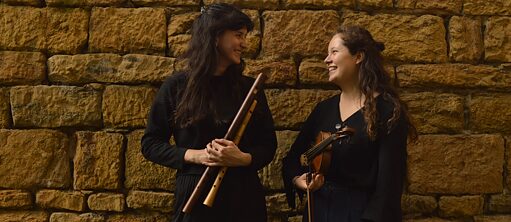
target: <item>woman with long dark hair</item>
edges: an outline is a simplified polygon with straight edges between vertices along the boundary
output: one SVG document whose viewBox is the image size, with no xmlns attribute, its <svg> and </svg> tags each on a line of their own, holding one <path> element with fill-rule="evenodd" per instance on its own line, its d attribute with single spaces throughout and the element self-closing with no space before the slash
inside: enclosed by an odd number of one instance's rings
<svg viewBox="0 0 511 222">
<path fill-rule="evenodd" d="M 184 57 L 187 65 L 186 71 L 174 74 L 165 80 L 156 97 L 149 115 L 146 129 L 142 141 L 142 152 L 145 158 L 160 165 L 177 169 L 175 194 L 174 221 L 196 221 L 220 222 L 251 221 L 258 222 L 267 220 L 264 192 L 256 171 L 270 163 L 274 156 L 277 144 L 272 117 L 263 91 L 257 94 L 257 105 L 247 126 L 240 142 L 236 144 L 223 138 L 254 81 L 253 78 L 242 76 L 244 65 L 241 56 L 246 47 L 246 34 L 253 29 L 253 24 L 247 15 L 231 5 L 225 4 L 213 4 L 202 9 L 201 14 L 194 22 L 192 28 L 192 37 Z M 197 203 L 190 214 L 183 214 L 181 211 L 207 166 L 225 166 L 230 167 L 223 180 L 212 208 Z M 172 135 L 176 145 L 168 143 Z M 201 203 L 207 193 L 207 189 L 201 198 Z"/>
<path fill-rule="evenodd" d="M 329 80 L 342 90 L 340 94 L 320 102 L 308 117 L 289 152 L 283 161 L 283 176 L 289 203 L 294 208 L 295 200 L 295 189 L 300 194 L 308 188 L 312 191 L 312 220 L 320 222 L 358 222 L 363 221 L 386 222 L 401 222 L 401 197 L 406 170 L 406 149 L 408 135 L 413 141 L 417 136 L 416 131 L 410 120 L 406 105 L 399 97 L 396 91 L 392 86 L 390 76 L 385 70 L 381 53 L 384 49 L 383 43 L 375 41 L 368 31 L 358 26 L 341 26 L 331 40 L 328 47 L 328 55 L 324 61 L 328 68 Z M 345 143 L 333 143 L 330 166 L 326 175 L 314 174 L 307 184 L 307 168 L 300 165 L 300 155 L 310 148 L 319 132 L 337 132 L 336 125 L 354 129 L 354 134 Z M 304 222 L 308 219 L 307 209 L 304 214 Z"/>
</svg>

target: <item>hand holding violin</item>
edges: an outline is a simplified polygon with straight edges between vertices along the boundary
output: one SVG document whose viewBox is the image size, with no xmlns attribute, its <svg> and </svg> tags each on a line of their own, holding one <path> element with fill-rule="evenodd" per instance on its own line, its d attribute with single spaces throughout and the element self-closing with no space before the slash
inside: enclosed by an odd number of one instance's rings
<svg viewBox="0 0 511 222">
<path fill-rule="evenodd" d="M 314 173 L 313 172 L 311 180 L 308 187 L 312 191 L 314 191 L 322 187 L 324 183 L 324 177 L 322 174 Z M 307 174 L 309 173 L 305 173 L 300 176 L 295 177 L 293 180 L 293 182 L 297 188 L 306 191 L 307 189 Z"/>
</svg>

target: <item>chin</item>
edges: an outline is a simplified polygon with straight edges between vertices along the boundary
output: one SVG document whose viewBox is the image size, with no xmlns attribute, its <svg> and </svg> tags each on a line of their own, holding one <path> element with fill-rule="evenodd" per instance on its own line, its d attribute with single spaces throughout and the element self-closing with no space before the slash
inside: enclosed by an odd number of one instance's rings
<svg viewBox="0 0 511 222">
<path fill-rule="evenodd" d="M 235 58 L 237 59 L 232 59 L 232 63 L 237 65 L 241 63 L 241 58 Z"/>
</svg>

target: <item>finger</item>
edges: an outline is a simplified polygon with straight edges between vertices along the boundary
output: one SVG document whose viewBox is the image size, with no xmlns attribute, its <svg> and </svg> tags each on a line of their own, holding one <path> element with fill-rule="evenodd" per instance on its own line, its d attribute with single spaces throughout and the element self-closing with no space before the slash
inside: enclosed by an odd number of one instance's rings
<svg viewBox="0 0 511 222">
<path fill-rule="evenodd" d="M 218 143 L 215 139 L 213 142 L 212 140 L 212 144 L 211 142 L 213 148 L 216 150 L 219 150 L 224 148 L 224 145 L 220 143 Z"/>
<path fill-rule="evenodd" d="M 225 146 L 230 146 L 235 145 L 234 142 L 230 141 L 231 140 L 221 139 L 215 139 L 214 141 Z"/>
</svg>

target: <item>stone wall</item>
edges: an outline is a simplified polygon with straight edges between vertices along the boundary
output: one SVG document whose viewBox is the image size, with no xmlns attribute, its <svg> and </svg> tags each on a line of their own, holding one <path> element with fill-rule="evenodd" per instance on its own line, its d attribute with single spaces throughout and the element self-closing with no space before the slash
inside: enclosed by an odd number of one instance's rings
<svg viewBox="0 0 511 222">
<path fill-rule="evenodd" d="M 147 162 L 140 153 L 140 142 L 150 105 L 159 86 L 165 78 L 180 67 L 175 58 L 184 50 L 190 37 L 189 28 L 201 5 L 217 1 L 210 0 L 0 0 L 0 221 L 167 221 L 173 213 L 172 209 L 175 171 Z M 259 173 L 267 190 L 267 200 L 270 222 L 301 221 L 298 212 L 287 207 L 280 176 L 281 160 L 288 150 L 304 120 L 316 103 L 339 92 L 327 83 L 323 61 L 331 32 L 341 24 L 356 24 L 364 26 L 386 45 L 385 55 L 391 76 L 400 83 L 403 99 L 408 102 L 421 136 L 418 142 L 408 147 L 408 175 L 402 202 L 406 221 L 469 221 L 484 222 L 511 221 L 511 63 L 511 1 L 507 0 L 259 0 L 227 0 L 238 5 L 255 21 L 255 30 L 248 36 L 248 50 L 245 54 L 248 76 L 263 72 L 272 74 L 266 92 L 276 124 L 279 147 L 274 161 Z"/>
</svg>

